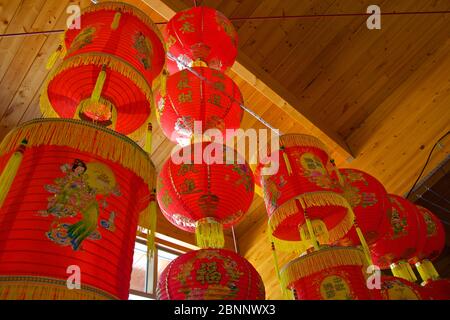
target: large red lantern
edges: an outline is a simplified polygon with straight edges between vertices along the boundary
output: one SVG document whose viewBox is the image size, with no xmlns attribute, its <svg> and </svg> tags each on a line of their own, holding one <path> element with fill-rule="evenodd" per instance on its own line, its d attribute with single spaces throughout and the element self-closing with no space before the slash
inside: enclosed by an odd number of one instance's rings
<svg viewBox="0 0 450 320">
<path fill-rule="evenodd" d="M 387 233 L 370 247 L 374 264 L 383 269 L 389 268 L 393 264 L 403 261 L 407 261 L 417 256 L 424 246 L 424 238 L 419 236 L 426 233 L 426 226 L 419 221 L 418 215 L 420 214 L 418 209 L 414 204 L 403 198 L 398 196 L 389 194 L 388 196 L 391 206 L 389 213 L 389 217 L 390 227 Z M 406 263 L 404 266 L 408 267 Z"/>
<path fill-rule="evenodd" d="M 427 299 L 434 300 L 450 300 L 450 280 L 448 279 L 436 279 L 438 280 L 426 281 L 425 283 L 421 289 L 421 292 L 429 298 Z"/>
<path fill-rule="evenodd" d="M 193 62 L 200 60 L 205 63 L 211 68 L 219 70 L 225 70 L 233 65 L 236 59 L 237 53 L 238 37 L 233 25 L 223 14 L 211 8 L 200 6 L 178 12 L 167 24 L 164 34 L 168 52 L 178 63 L 173 61 L 169 58 L 167 63 L 169 72 L 174 73 L 184 68 L 185 65 L 192 66 Z"/>
<path fill-rule="evenodd" d="M 271 159 L 279 159 L 279 170 L 273 175 L 261 175 L 263 165 L 258 166 L 256 173 L 260 180 L 264 194 L 264 198 L 269 218 L 269 226 L 274 237 L 281 240 L 301 242 L 307 239 L 306 218 L 310 220 L 318 240 L 322 244 L 335 242 L 344 236 L 353 225 L 354 216 L 351 207 L 342 195 L 342 190 L 337 180 L 332 177 L 327 170 L 329 160 L 329 156 L 324 145 L 317 139 L 311 136 L 298 134 L 287 134 L 280 137 L 281 150 L 272 152 Z"/>
<path fill-rule="evenodd" d="M 166 91 L 157 102 L 158 106 L 160 124 L 164 133 L 169 139 L 182 145 L 190 143 L 192 137 L 196 134 L 202 134 L 209 129 L 217 129 L 225 136 L 226 129 L 238 129 L 240 125 L 243 114 L 240 104 L 242 103 L 242 96 L 239 89 L 232 79 L 219 71 L 203 67 L 193 67 L 195 74 L 187 70 L 183 70 L 168 77 L 166 87 Z M 194 133 L 194 121 L 201 122 L 201 127 Z"/>
<path fill-rule="evenodd" d="M 343 195 L 352 207 L 358 227 L 361 229 L 367 244 L 372 244 L 387 232 L 389 227 L 389 222 L 387 213 L 390 209 L 390 205 L 385 188 L 379 181 L 372 176 L 362 171 L 354 169 L 338 169 L 342 183 Z M 343 239 L 338 242 L 341 245 L 352 246 L 359 245 L 360 241 L 355 228 L 352 228 Z"/>
<path fill-rule="evenodd" d="M 368 300 L 372 297 L 366 283 L 366 275 L 364 274 L 366 267 L 366 263 L 364 255 L 362 251 L 358 249 L 350 247 L 332 247 L 313 252 L 290 261 L 281 271 L 282 285 L 294 292 L 294 298 L 297 300 Z"/>
<path fill-rule="evenodd" d="M 231 251 L 222 249 L 204 249 L 184 254 L 171 262 L 162 273 L 158 281 L 157 296 L 159 300 L 264 300 L 265 296 L 265 290 L 264 285 L 260 276 L 253 266 L 246 260 L 237 254 Z"/>
<path fill-rule="evenodd" d="M 382 275 L 381 278 L 381 288 L 377 289 L 375 288 L 371 289 L 372 296 L 372 300 L 425 300 L 426 295 L 422 293 L 422 288 L 418 285 L 413 282 L 400 278 L 391 276 L 386 276 Z"/>
<path fill-rule="evenodd" d="M 67 52 L 62 64 L 51 71 L 44 86 L 41 98 L 41 112 L 47 117 L 75 118 L 93 122 L 105 126 L 130 137 L 134 140 L 142 142 L 147 130 L 147 123 L 151 112 L 152 90 L 152 81 L 160 74 L 165 62 L 164 48 L 157 29 L 146 15 L 136 8 L 126 4 L 107 2 L 88 7 L 80 17 L 81 29 L 70 29 L 66 32 L 64 45 L 58 50 Z"/>
<path fill-rule="evenodd" d="M 0 145 L 0 182 L 0 299 L 127 299 L 128 295 L 136 231 L 140 213 L 148 210 L 155 170 L 147 154 L 131 140 L 108 129 L 75 120 L 53 119 L 40 119 L 23 124 L 9 134 Z M 81 288 L 77 290 L 68 290 L 66 281 L 74 270 L 79 270 L 81 277 Z"/>
<path fill-rule="evenodd" d="M 249 167 L 245 162 L 234 150 L 215 143 L 204 142 L 190 145 L 181 149 L 176 154 L 181 158 L 175 161 L 174 155 L 164 164 L 159 174 L 157 182 L 157 197 L 162 213 L 174 225 L 186 231 L 196 232 L 198 245 L 202 247 L 223 247 L 223 240 L 222 227 L 230 227 L 240 221 L 248 209 L 253 199 L 254 189 L 254 180 L 253 175 Z"/>
<path fill-rule="evenodd" d="M 418 235 L 422 238 L 425 237 L 425 244 L 421 248 L 417 255 L 410 263 L 415 263 L 424 259 L 433 260 L 437 258 L 442 252 L 445 246 L 445 233 L 444 228 L 440 219 L 427 209 L 420 206 L 416 206 L 418 209 L 418 217 L 421 224 L 426 226 L 426 233 Z"/>
</svg>

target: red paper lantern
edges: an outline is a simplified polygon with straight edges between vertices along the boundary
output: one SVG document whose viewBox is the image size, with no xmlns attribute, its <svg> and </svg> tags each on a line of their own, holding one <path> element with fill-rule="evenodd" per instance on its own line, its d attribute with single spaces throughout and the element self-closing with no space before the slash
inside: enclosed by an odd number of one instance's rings
<svg viewBox="0 0 450 320">
<path fill-rule="evenodd" d="M 159 174 L 157 182 L 157 197 L 162 213 L 174 225 L 186 231 L 196 232 L 198 243 L 201 247 L 217 246 L 221 247 L 223 243 L 222 225 L 226 227 L 230 227 L 238 222 L 247 211 L 253 199 L 254 189 L 254 180 L 253 175 L 249 167 L 245 162 L 234 150 L 215 143 L 204 142 L 195 144 L 182 148 L 178 154 L 182 156 L 178 164 L 171 158 L 166 161 Z M 226 162 L 227 153 L 232 156 L 234 160 Z"/>
<path fill-rule="evenodd" d="M 262 164 L 257 167 L 256 174 L 260 180 L 264 194 L 264 199 L 269 217 L 269 225 L 273 236 L 278 239 L 290 241 L 306 240 L 300 234 L 305 231 L 305 213 L 312 222 L 318 240 L 322 243 L 332 243 L 343 237 L 353 225 L 354 216 L 351 207 L 342 195 L 342 190 L 338 182 L 329 173 L 327 169 L 329 161 L 329 156 L 324 145 L 319 140 L 312 136 L 296 134 L 288 134 L 280 137 L 281 151 L 275 151 L 272 155 L 272 160 L 278 152 L 279 168 L 276 174 L 261 176 Z"/>
<path fill-rule="evenodd" d="M 209 129 L 217 129 L 225 136 L 225 129 L 238 129 L 240 125 L 243 114 L 240 104 L 242 103 L 242 96 L 239 89 L 232 79 L 219 71 L 203 67 L 192 68 L 202 79 L 188 70 L 181 71 L 168 77 L 166 87 L 166 93 L 162 93 L 163 96 L 157 101 L 159 114 L 159 121 L 164 133 L 170 140 L 185 145 L 189 143 L 194 133 L 194 121 L 201 121 L 201 130 L 195 134 L 202 134 Z"/>
<path fill-rule="evenodd" d="M 147 131 L 147 124 L 151 110 L 152 92 L 151 88 L 152 82 L 160 73 L 164 65 L 165 55 L 164 48 L 158 30 L 147 16 L 136 8 L 122 3 L 102 3 L 87 8 L 80 17 L 81 29 L 70 29 L 66 32 L 64 49 L 58 49 L 67 53 L 62 64 L 50 72 L 41 95 L 41 111 L 47 117 L 75 118 L 93 122 L 111 128 L 141 143 Z"/>
<path fill-rule="evenodd" d="M 221 70 L 225 70 L 233 65 L 236 59 L 237 53 L 238 37 L 233 25 L 223 14 L 214 9 L 202 6 L 178 12 L 173 18 L 169 20 L 164 33 L 164 37 L 167 45 L 168 54 L 169 54 L 183 63 L 177 63 L 168 59 L 168 69 L 170 73 L 174 73 L 184 68 L 183 64 L 191 66 L 194 61 L 200 60 L 204 62 L 211 68 Z"/>
<path fill-rule="evenodd" d="M 375 288 L 371 290 L 373 300 L 426 300 L 426 295 L 423 294 L 420 286 L 414 283 L 401 278 L 389 276 L 381 276 L 381 289 L 375 289 Z"/>
<path fill-rule="evenodd" d="M 23 124 L 9 134 L 0 146 L 0 180 L 2 184 L 0 199 L 0 299 L 128 299 L 128 295 L 137 225 L 140 213 L 148 210 L 155 169 L 145 152 L 130 140 L 108 129 L 74 120 L 52 119 L 40 119 Z M 79 269 L 81 276 L 81 290 L 68 290 L 66 283 L 70 275 L 66 272 L 71 265 Z M 25 138 L 28 142 L 17 151 L 17 147 Z M 17 163 L 17 174 L 12 173 L 13 163 Z M 6 191 L 2 188 L 7 184 L 11 185 Z"/>
<path fill-rule="evenodd" d="M 388 232 L 370 247 L 374 264 L 383 269 L 389 268 L 392 263 L 396 263 L 400 261 L 407 261 L 417 256 L 423 250 L 424 244 L 424 238 L 419 236 L 426 233 L 426 226 L 419 221 L 418 215 L 420 214 L 418 209 L 414 204 L 403 198 L 398 196 L 389 194 L 388 198 L 391 204 L 391 208 L 389 211 L 389 217 L 390 227 Z"/>
<path fill-rule="evenodd" d="M 450 280 L 448 279 L 440 279 L 432 281 L 427 281 L 423 287 L 421 289 L 422 294 L 426 295 L 427 296 L 429 300 L 450 300 Z"/>
<path fill-rule="evenodd" d="M 387 193 L 383 185 L 376 179 L 372 176 L 362 171 L 354 169 L 339 169 L 340 176 L 343 183 L 342 187 L 344 196 L 352 207 L 354 212 L 357 224 L 361 230 L 367 243 L 372 244 L 387 232 L 389 227 L 389 222 L 387 213 L 390 208 L 390 204 L 387 197 Z M 343 239 L 339 240 L 339 244 L 348 246 L 359 245 L 360 241 L 355 228 L 352 228 Z"/>
<path fill-rule="evenodd" d="M 359 249 L 348 247 L 333 247 L 319 250 L 297 258 L 289 262 L 281 271 L 282 285 L 293 291 L 295 300 L 368 300 L 371 298 L 370 291 L 367 287 L 365 273 L 365 258 L 363 252 Z"/>
<path fill-rule="evenodd" d="M 416 205 L 418 209 L 418 217 L 421 224 L 426 226 L 426 233 L 420 233 L 418 237 L 425 238 L 425 244 L 421 248 L 414 260 L 409 261 L 412 263 L 415 263 L 424 259 L 433 260 L 437 258 L 442 252 L 445 246 L 445 233 L 444 228 L 440 219 L 427 209 L 423 207 Z"/>
<path fill-rule="evenodd" d="M 161 275 L 158 282 L 157 293 L 158 300 L 265 300 L 265 290 L 264 285 L 260 276 L 253 266 L 246 260 L 232 251 L 220 249 L 204 249 L 184 254 L 171 262 L 166 268 Z"/>
</svg>

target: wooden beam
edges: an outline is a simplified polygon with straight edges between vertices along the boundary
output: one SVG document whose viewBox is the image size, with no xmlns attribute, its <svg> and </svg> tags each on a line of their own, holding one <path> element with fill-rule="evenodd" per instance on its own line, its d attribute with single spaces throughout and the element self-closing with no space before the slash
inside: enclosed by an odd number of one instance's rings
<svg viewBox="0 0 450 320">
<path fill-rule="evenodd" d="M 317 120 L 315 116 L 302 110 L 298 99 L 277 81 L 264 71 L 247 56 L 243 53 L 239 52 L 238 58 L 232 69 L 237 75 L 247 82 L 277 106 L 283 112 L 294 120 L 310 130 L 312 135 L 316 135 L 320 139 L 339 153 L 345 159 L 352 159 L 353 155 L 345 140 L 325 125 Z M 174 16 L 176 12 L 183 9 L 183 4 L 179 2 L 175 2 L 171 0 L 141 0 L 145 3 L 166 20 L 170 20 Z"/>
</svg>

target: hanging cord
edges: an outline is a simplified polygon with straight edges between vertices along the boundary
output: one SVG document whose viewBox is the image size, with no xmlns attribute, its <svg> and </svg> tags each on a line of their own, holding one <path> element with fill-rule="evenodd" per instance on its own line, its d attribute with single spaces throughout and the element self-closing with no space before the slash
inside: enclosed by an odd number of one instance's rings
<svg viewBox="0 0 450 320">
<path fill-rule="evenodd" d="M 233 225 L 231 228 L 233 239 L 234 246 L 235 252 L 238 254 L 239 253 L 238 250 L 236 238 L 234 227 Z"/>
<path fill-rule="evenodd" d="M 225 94 L 227 98 L 240 105 L 241 108 L 274 132 L 277 135 L 282 135 L 282 131 L 281 133 L 278 129 L 276 129 L 250 109 L 244 105 L 244 104 L 239 101 L 238 101 L 233 97 L 227 94 Z M 213 87 L 214 83 L 211 81 L 207 79 L 202 75 L 197 72 L 192 68 L 187 65 L 184 61 L 179 60 L 170 53 L 168 51 L 167 55 L 169 59 L 180 64 L 203 82 L 212 87 Z"/>
<path fill-rule="evenodd" d="M 424 165 L 419 175 L 408 193 L 406 197 L 406 198 L 410 198 L 409 197 L 417 184 L 422 176 L 432 156 L 435 149 L 443 139 L 447 137 L 448 134 L 449 136 L 450 131 L 447 131 L 434 145 L 430 152 Z"/>
</svg>

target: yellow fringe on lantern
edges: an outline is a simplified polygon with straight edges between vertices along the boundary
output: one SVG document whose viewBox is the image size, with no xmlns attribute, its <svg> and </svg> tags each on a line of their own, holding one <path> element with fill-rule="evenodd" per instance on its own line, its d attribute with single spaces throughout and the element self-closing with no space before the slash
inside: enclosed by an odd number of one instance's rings
<svg viewBox="0 0 450 320">
<path fill-rule="evenodd" d="M 430 260 L 425 259 L 415 264 L 416 268 L 420 275 L 424 283 L 425 282 L 429 280 L 438 280 L 440 277 L 439 273 L 438 273 L 433 264 Z"/>
<path fill-rule="evenodd" d="M 391 270 L 394 276 L 400 278 L 413 282 L 417 281 L 417 278 L 414 273 L 409 263 L 408 263 L 404 261 L 399 261 L 398 263 L 394 263 L 390 265 Z"/>
<path fill-rule="evenodd" d="M 307 277 L 313 274 L 329 268 L 343 266 L 366 266 L 364 255 L 361 249 L 350 247 L 331 247 L 315 251 L 304 256 L 295 259 L 286 264 L 281 271 L 281 282 L 284 287 L 289 287 L 294 282 L 301 278 Z"/>
<path fill-rule="evenodd" d="M 223 248 L 225 243 L 222 224 L 213 218 L 208 217 L 198 220 L 197 222 L 195 231 L 196 237 L 197 246 L 201 248 Z"/>
<path fill-rule="evenodd" d="M 361 229 L 360 230 L 359 226 L 355 225 L 355 228 L 359 239 L 366 258 L 367 262 L 369 265 L 373 265 L 372 259 L 371 257 L 370 250 L 368 246 L 364 236 Z"/>
<path fill-rule="evenodd" d="M 111 11 L 118 11 L 124 14 L 131 14 L 139 19 L 155 32 L 157 36 L 158 36 L 162 43 L 165 43 L 160 31 L 158 27 L 154 23 L 148 15 L 133 5 L 121 2 L 102 2 L 104 3 L 99 3 L 95 5 L 89 6 L 82 10 L 82 14 L 86 13 L 106 10 Z"/>
<path fill-rule="evenodd" d="M 61 57 L 62 53 L 62 45 L 59 45 L 59 46 L 56 51 L 52 53 L 47 62 L 46 67 L 47 70 L 51 70 L 54 66 L 59 58 Z"/>
<path fill-rule="evenodd" d="M 21 141 L 27 139 L 29 148 L 45 145 L 66 146 L 82 152 L 86 152 L 95 154 L 101 157 L 118 163 L 132 171 L 146 182 L 152 191 L 155 187 L 155 168 L 147 153 L 134 142 L 130 139 L 112 130 L 88 122 L 71 119 L 61 119 L 36 119 L 22 124 L 8 134 L 4 139 L 0 145 L 0 155 L 11 152 L 17 148 Z"/>
<path fill-rule="evenodd" d="M 117 29 L 119 26 L 121 17 L 121 13 L 120 12 L 116 12 L 113 19 L 111 26 L 112 31 L 113 30 L 117 30 Z"/>
<path fill-rule="evenodd" d="M 91 95 L 91 101 L 96 102 L 98 102 L 101 96 L 102 91 L 106 80 L 106 67 L 102 65 L 102 69 L 99 73 L 97 77 L 96 83 Z"/>
<path fill-rule="evenodd" d="M 2 207 L 5 200 L 13 182 L 16 176 L 18 170 L 22 161 L 24 149 L 27 144 L 27 140 L 23 140 L 18 150 L 13 153 L 7 163 L 2 172 L 0 176 L 0 208 Z"/>
<path fill-rule="evenodd" d="M 66 280 L 62 280 L 53 278 L 49 278 L 30 276 L 2 276 L 0 279 L 0 300 L 118 300 L 118 298 L 108 293 L 93 287 L 84 285 L 82 284 L 80 289 L 68 289 Z"/>
<path fill-rule="evenodd" d="M 310 135 L 300 134 L 285 134 L 281 136 L 280 137 L 280 145 L 286 148 L 288 147 L 303 146 L 315 147 L 324 151 L 328 154 L 328 150 L 326 146 L 320 140 L 315 137 Z"/>
<path fill-rule="evenodd" d="M 354 214 L 352 208 L 342 196 L 336 193 L 330 192 L 317 192 L 313 193 L 306 193 L 296 197 L 288 201 L 278 208 L 275 211 L 269 219 L 269 224 L 272 234 L 284 220 L 293 215 L 299 214 L 299 210 L 303 209 L 308 211 L 309 208 L 329 206 L 337 206 L 345 208 L 347 212 L 340 222 L 334 227 L 328 230 L 328 242 L 323 238 L 318 237 L 320 244 L 330 244 L 342 238 L 352 228 L 354 221 Z M 296 201 L 297 199 L 300 203 L 302 208 L 298 208 Z"/>
</svg>

